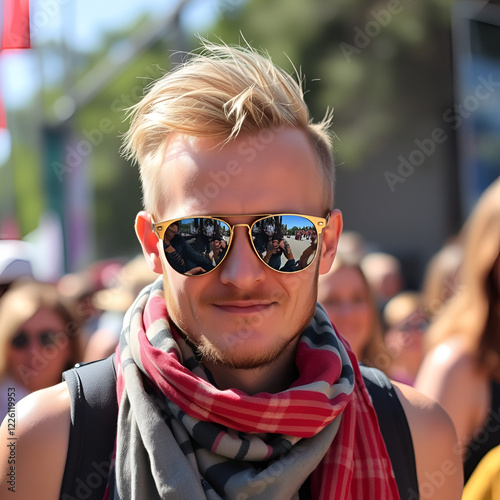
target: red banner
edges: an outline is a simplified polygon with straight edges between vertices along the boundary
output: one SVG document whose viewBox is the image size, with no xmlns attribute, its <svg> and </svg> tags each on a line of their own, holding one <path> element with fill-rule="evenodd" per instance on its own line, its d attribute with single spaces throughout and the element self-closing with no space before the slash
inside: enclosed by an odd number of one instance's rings
<svg viewBox="0 0 500 500">
<path fill-rule="evenodd" d="M 2 33 L 0 50 L 11 49 L 17 49 L 30 48 L 29 4 L 29 0 L 3 0 L 3 14 Z"/>
</svg>

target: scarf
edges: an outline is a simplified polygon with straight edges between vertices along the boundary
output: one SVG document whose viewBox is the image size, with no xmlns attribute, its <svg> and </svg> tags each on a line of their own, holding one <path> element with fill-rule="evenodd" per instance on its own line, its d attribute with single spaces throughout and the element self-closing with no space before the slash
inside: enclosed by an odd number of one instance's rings
<svg viewBox="0 0 500 500">
<path fill-rule="evenodd" d="M 275 394 L 263 393 L 248 395 L 236 389 L 218 390 L 209 373 L 197 360 L 191 348 L 169 323 L 163 293 L 162 278 L 143 290 L 127 313 L 117 352 L 117 389 L 119 409 L 116 443 L 105 499 L 124 500 L 186 499 L 281 500 L 298 499 L 300 487 L 310 475 L 311 493 L 313 500 L 339 499 L 396 500 L 399 496 L 392 468 L 378 425 L 377 417 L 362 379 L 357 362 L 347 343 L 336 334 L 324 310 L 319 305 L 311 322 L 301 335 L 296 354 L 297 379 L 287 390 Z"/>
</svg>

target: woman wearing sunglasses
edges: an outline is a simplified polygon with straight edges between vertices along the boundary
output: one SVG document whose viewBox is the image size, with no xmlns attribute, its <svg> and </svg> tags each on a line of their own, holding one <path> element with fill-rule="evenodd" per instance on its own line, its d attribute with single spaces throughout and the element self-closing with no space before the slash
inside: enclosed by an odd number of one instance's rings
<svg viewBox="0 0 500 500">
<path fill-rule="evenodd" d="M 19 400 L 29 393 L 58 383 L 64 370 L 73 365 L 80 359 L 80 341 L 79 328 L 73 317 L 52 284 L 28 281 L 15 285 L 0 299 L 0 411 L 2 419 L 7 411 L 8 394 L 15 392 L 15 399 Z"/>
</svg>

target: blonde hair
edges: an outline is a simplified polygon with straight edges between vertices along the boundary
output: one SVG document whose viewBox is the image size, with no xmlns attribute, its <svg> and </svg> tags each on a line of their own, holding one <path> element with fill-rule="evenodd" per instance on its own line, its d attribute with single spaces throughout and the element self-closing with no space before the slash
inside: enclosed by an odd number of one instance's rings
<svg viewBox="0 0 500 500">
<path fill-rule="evenodd" d="M 427 315 L 431 318 L 436 317 L 440 312 L 443 307 L 453 296 L 457 290 L 459 269 L 463 259 L 463 243 L 457 238 L 455 238 L 444 245 L 431 259 L 426 267 L 424 277 L 421 288 L 422 290 L 422 305 L 425 310 Z"/>
<path fill-rule="evenodd" d="M 304 130 L 311 141 L 325 180 L 325 196 L 330 207 L 333 203 L 334 167 L 331 149 L 331 138 L 328 132 L 332 116 L 329 111 L 320 123 L 315 124 L 311 121 L 301 85 L 290 75 L 273 64 L 269 56 L 260 54 L 250 47 L 231 47 L 203 41 L 201 53 L 191 55 L 188 60 L 171 71 L 152 84 L 144 98 L 129 109 L 130 127 L 124 138 L 122 152 L 126 158 L 139 163 L 145 209 L 154 215 L 162 194 L 162 182 L 159 174 L 169 134 L 175 132 L 195 137 L 220 137 L 223 144 L 236 138 L 241 133 L 255 134 L 261 130 L 290 126 Z"/>
<path fill-rule="evenodd" d="M 394 327 L 408 318 L 413 313 L 421 308 L 421 293 L 410 291 L 403 291 L 391 298 L 384 306 L 382 316 L 386 329 Z"/>
<path fill-rule="evenodd" d="M 497 332 L 500 327 L 500 303 L 498 271 L 496 267 L 500 266 L 500 177 L 485 190 L 463 228 L 462 233 L 464 240 L 464 257 L 460 272 L 460 283 L 458 292 L 448 303 L 432 325 L 428 333 L 429 347 L 432 347 L 455 335 L 461 336 L 475 356 L 478 366 L 495 376 L 500 376 L 500 337 Z"/>
</svg>

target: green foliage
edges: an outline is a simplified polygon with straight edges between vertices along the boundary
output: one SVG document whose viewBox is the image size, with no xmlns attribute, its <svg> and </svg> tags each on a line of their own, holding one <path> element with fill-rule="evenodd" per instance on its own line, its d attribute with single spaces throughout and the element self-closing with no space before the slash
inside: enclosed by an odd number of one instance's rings
<svg viewBox="0 0 500 500">
<path fill-rule="evenodd" d="M 12 150 L 12 154 L 16 159 L 16 166 L 13 171 L 13 178 L 16 195 L 16 201 L 15 205 L 20 228 L 23 233 L 27 233 L 35 229 L 44 204 L 43 192 L 39 189 L 43 184 L 43 180 L 39 166 L 39 159 L 33 149 L 25 148 L 22 143 L 14 142 Z"/>
<path fill-rule="evenodd" d="M 333 144 L 339 167 L 352 170 L 369 163 L 372 156 L 394 142 L 410 142 L 417 136 L 420 124 L 447 103 L 450 96 L 449 58 L 450 0 L 428 0 L 421 2 L 406 0 L 250 0 L 231 10 L 221 10 L 217 23 L 206 37 L 212 40 L 220 39 L 229 44 L 249 43 L 268 52 L 276 63 L 291 72 L 296 70 L 305 75 L 306 100 L 314 120 L 321 119 L 329 107 L 334 109 L 333 130 L 341 132 Z M 133 231 L 134 216 L 140 208 L 140 193 L 137 167 L 130 166 L 119 154 L 121 136 L 127 129 L 124 109 L 138 101 L 145 87 L 171 67 L 171 55 L 164 40 L 156 42 L 146 50 L 127 60 L 99 87 L 97 83 L 102 76 L 97 69 L 114 64 L 133 33 L 147 30 L 152 20 L 144 17 L 128 30 L 111 34 L 97 53 L 71 55 L 75 72 L 72 78 L 76 91 L 75 98 L 84 99 L 67 125 L 76 143 L 93 140 L 90 153 L 81 159 L 90 171 L 93 197 L 92 210 L 97 246 L 95 258 L 132 255 L 139 250 Z M 9 176 L 0 168 L 0 196 L 4 197 L 7 189 L 3 179 L 15 179 L 16 203 L 23 233 L 33 229 L 47 202 L 44 193 L 42 168 L 51 168 L 43 165 L 39 136 L 33 132 L 37 124 L 27 109 L 16 118 L 16 131 L 11 164 L 14 174 Z M 62 80 L 38 96 L 48 122 L 55 121 L 58 99 L 65 94 Z M 53 56 L 61 49 L 51 43 L 39 50 Z M 188 36 L 186 50 L 199 45 L 194 36 Z M 387 23 L 380 21 L 390 6 L 394 11 Z M 84 95 L 95 84 L 95 94 Z M 377 33 L 373 36 L 365 34 L 371 29 Z"/>
<path fill-rule="evenodd" d="M 28 103 L 27 107 L 15 114 L 10 114 L 8 118 L 8 125 L 12 143 L 10 159 L 5 165 L 0 165 L 0 215 L 15 215 L 22 235 L 26 234 L 36 228 L 45 203 L 45 198 L 43 189 L 44 181 L 41 169 L 42 159 L 38 148 L 39 144 L 36 116 L 36 101 Z"/>
<path fill-rule="evenodd" d="M 449 64 L 442 63 L 449 60 L 450 0 L 428 0 L 424 2 L 412 2 L 408 0 L 377 1 L 285 0 L 254 0 L 248 2 L 238 11 L 220 18 L 213 32 L 227 43 L 233 44 L 242 42 L 241 33 L 254 47 L 264 47 L 277 63 L 293 71 L 287 57 L 300 67 L 306 78 L 306 99 L 315 119 L 321 119 L 327 107 L 334 108 L 333 130 L 342 131 L 334 145 L 339 162 L 346 168 L 355 168 L 365 163 L 371 151 L 404 136 L 415 136 L 414 128 L 407 117 L 413 115 L 420 116 L 431 110 L 435 111 L 450 94 Z"/>
<path fill-rule="evenodd" d="M 119 256 L 129 257 L 139 252 L 140 248 L 134 233 L 134 222 L 136 214 L 141 208 L 141 193 L 137 166 L 132 166 L 120 156 L 121 139 L 128 127 L 125 110 L 140 100 L 147 85 L 164 73 L 165 68 L 169 66 L 168 54 L 163 43 L 159 42 L 122 66 L 91 99 L 78 109 L 72 120 L 72 129 L 76 140 L 92 142 L 92 152 L 85 159 L 86 165 L 91 171 L 94 225 L 97 258 L 105 258 Z M 114 44 L 119 44 L 126 40 L 128 33 L 115 33 L 109 36 L 102 51 L 96 54 L 91 54 L 89 63 L 75 79 L 84 78 L 86 72 L 95 72 L 95 67 L 102 67 L 103 61 L 109 60 L 109 64 L 113 64 L 112 54 L 117 53 L 120 49 L 113 49 Z M 134 29 L 143 29 L 148 21 L 143 18 Z"/>
</svg>

